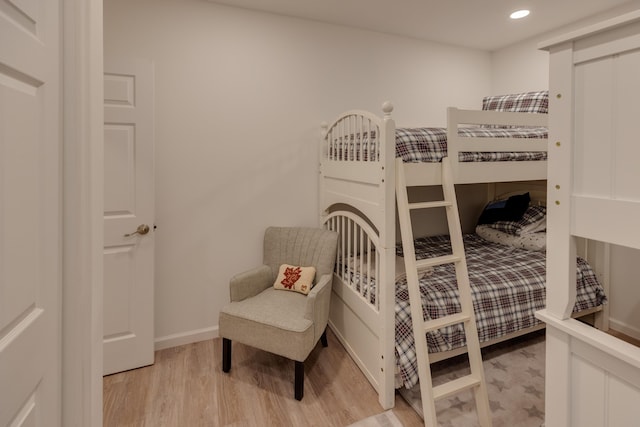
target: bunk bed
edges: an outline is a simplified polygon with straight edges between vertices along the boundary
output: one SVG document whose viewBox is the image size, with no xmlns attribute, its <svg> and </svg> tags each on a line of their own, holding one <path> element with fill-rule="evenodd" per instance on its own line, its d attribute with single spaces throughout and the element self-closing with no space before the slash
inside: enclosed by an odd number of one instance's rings
<svg viewBox="0 0 640 427">
<path fill-rule="evenodd" d="M 397 129 L 391 115 L 393 108 L 388 102 L 383 105 L 383 117 L 364 111 L 348 111 L 330 124 L 323 124 L 323 138 L 320 150 L 320 169 L 319 192 L 322 221 L 327 227 L 340 233 L 338 262 L 334 280 L 329 324 L 338 338 L 378 392 L 381 405 L 385 408 L 393 407 L 396 386 L 414 384 L 415 378 L 409 367 L 404 375 L 398 364 L 395 344 L 397 315 L 396 292 L 402 287 L 392 286 L 403 276 L 401 258 L 397 257 L 395 205 L 395 168 L 396 154 L 405 161 L 405 174 L 408 186 L 437 186 L 442 185 L 440 159 L 449 156 L 454 182 L 458 184 L 546 180 L 547 127 L 547 93 L 533 93 L 488 97 L 483 100 L 483 110 L 448 109 L 446 129 Z M 528 320 L 509 330 L 502 330 L 487 338 L 486 345 L 538 329 L 544 326 L 532 316 L 538 308 L 529 308 Z M 445 341 L 431 360 L 439 360 L 464 352 L 464 339 L 451 346 Z M 412 351 L 409 344 L 399 355 L 410 360 Z M 599 310 L 599 303 L 588 305 L 590 311 Z M 601 302 L 602 298 L 595 296 L 593 300 Z"/>
<path fill-rule="evenodd" d="M 613 245 L 640 250 L 640 233 L 637 222 L 640 217 L 640 170 L 636 162 L 640 152 L 635 127 L 640 111 L 637 100 L 640 95 L 638 76 L 640 69 L 640 11 L 635 11 L 558 37 L 543 43 L 540 47 L 550 52 L 550 106 L 549 129 L 553 144 L 550 148 L 548 186 L 549 199 L 547 264 L 548 272 L 547 305 L 537 316 L 546 322 L 546 370 L 545 423 L 547 427 L 629 426 L 638 424 L 640 417 L 640 348 L 572 319 L 569 314 L 575 297 L 573 283 L 577 239 L 586 239 L 593 245 L 603 245 L 604 266 L 612 265 Z M 637 292 L 624 297 L 639 300 Z M 611 284 L 612 295 L 617 288 Z"/>
</svg>

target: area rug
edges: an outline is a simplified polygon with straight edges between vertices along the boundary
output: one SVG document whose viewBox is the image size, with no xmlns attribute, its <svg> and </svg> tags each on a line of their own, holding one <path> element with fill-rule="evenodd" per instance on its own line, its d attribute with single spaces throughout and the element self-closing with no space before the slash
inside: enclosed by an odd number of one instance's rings
<svg viewBox="0 0 640 427">
<path fill-rule="evenodd" d="M 348 426 L 349 427 L 403 427 L 403 425 L 391 410 L 387 411 L 367 418 L 359 421 Z"/>
<path fill-rule="evenodd" d="M 483 363 L 494 427 L 540 427 L 544 421 L 544 377 L 545 353 L 544 330 L 483 349 Z M 436 402 L 437 419 L 441 427 L 465 427 L 478 425 L 474 399 L 471 390 Z M 466 355 L 432 364 L 432 378 L 435 385 L 469 374 L 468 359 Z M 399 391 L 402 397 L 422 416 L 419 384 L 410 390 L 404 388 Z"/>
</svg>

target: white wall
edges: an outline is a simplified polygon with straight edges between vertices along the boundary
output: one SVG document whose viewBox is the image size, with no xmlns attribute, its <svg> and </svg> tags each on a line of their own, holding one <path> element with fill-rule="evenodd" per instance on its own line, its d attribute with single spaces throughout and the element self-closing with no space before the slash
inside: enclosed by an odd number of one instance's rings
<svg viewBox="0 0 640 427">
<path fill-rule="evenodd" d="M 610 327 L 634 338 L 640 340 L 640 286 L 637 273 L 637 268 L 640 258 L 640 250 L 633 249 L 619 246 L 611 246 L 611 278 L 612 288 L 609 296 L 610 314 Z"/>
<path fill-rule="evenodd" d="M 511 46 L 492 53 L 492 72 L 491 95 L 495 95 L 543 90 L 548 90 L 548 82 L 549 64 L 548 53 L 537 49 L 538 40 L 534 39 Z"/>
<path fill-rule="evenodd" d="M 156 91 L 156 214 L 157 222 L 155 323 L 157 342 L 161 347 L 194 334 L 216 336 L 219 310 L 228 300 L 228 279 L 234 274 L 261 263 L 261 236 L 266 225 L 316 225 L 318 220 L 317 191 L 317 145 L 321 121 L 329 121 L 345 109 L 360 108 L 379 112 L 382 102 L 390 99 L 396 106 L 395 115 L 399 125 L 445 125 L 447 106 L 478 107 L 491 86 L 489 53 L 226 7 L 199 0 L 105 0 L 105 59 L 145 57 L 155 61 Z"/>
<path fill-rule="evenodd" d="M 539 35 L 496 51 L 491 53 L 492 72 L 491 77 L 491 95 L 505 94 L 548 89 L 548 69 L 549 63 L 548 52 L 538 50 L 538 44 L 552 38 L 600 21 L 614 17 L 640 8 L 640 0 L 633 0 L 622 5 L 555 30 L 543 33 Z"/>
</svg>

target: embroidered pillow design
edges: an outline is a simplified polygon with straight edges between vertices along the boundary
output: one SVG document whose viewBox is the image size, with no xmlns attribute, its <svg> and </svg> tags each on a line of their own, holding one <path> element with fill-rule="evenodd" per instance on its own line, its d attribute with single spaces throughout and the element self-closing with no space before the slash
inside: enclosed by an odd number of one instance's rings
<svg viewBox="0 0 640 427">
<path fill-rule="evenodd" d="M 274 289 L 289 290 L 301 293 L 307 295 L 312 287 L 316 271 L 314 267 L 303 267 L 284 264 L 280 266 L 278 275 L 274 284 Z"/>
</svg>

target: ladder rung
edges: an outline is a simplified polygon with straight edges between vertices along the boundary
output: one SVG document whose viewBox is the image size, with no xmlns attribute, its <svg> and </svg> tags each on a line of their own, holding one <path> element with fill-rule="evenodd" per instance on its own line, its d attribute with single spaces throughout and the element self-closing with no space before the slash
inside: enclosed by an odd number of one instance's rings
<svg viewBox="0 0 640 427">
<path fill-rule="evenodd" d="M 460 392 L 480 385 L 480 379 L 472 375 L 468 375 L 443 384 L 438 386 L 433 387 L 433 396 L 435 400 L 442 399 L 458 393 Z"/>
<path fill-rule="evenodd" d="M 444 200 L 441 201 L 423 202 L 421 202 L 409 203 L 409 209 L 423 209 L 443 207 L 447 207 L 452 206 L 452 203 L 448 201 Z"/>
<path fill-rule="evenodd" d="M 458 313 L 450 315 L 444 316 L 436 319 L 424 321 L 425 332 L 428 332 L 440 329 L 441 328 L 460 323 L 465 322 L 470 320 L 470 315 L 463 313 Z"/>
<path fill-rule="evenodd" d="M 454 264 L 459 292 L 464 301 L 471 301 L 471 293 L 464 251 L 459 214 L 456 201 L 454 183 L 449 157 L 444 157 L 441 162 L 443 200 L 409 203 L 405 165 L 401 159 L 396 159 L 396 195 L 398 214 L 404 252 L 409 255 L 405 263 L 411 267 L 407 269 L 407 282 L 412 315 L 420 321 L 413 321 L 413 333 L 416 338 L 416 349 L 420 380 L 423 403 L 425 425 L 438 425 L 434 400 L 442 399 L 473 388 L 479 425 L 483 426 L 491 426 L 491 413 L 482 363 L 482 356 L 478 342 L 473 305 L 460 312 L 433 320 L 423 321 L 419 283 L 420 269 L 427 271 L 432 267 L 445 264 Z M 447 326 L 464 323 L 465 332 L 470 338 L 467 348 L 470 362 L 470 374 L 434 387 L 431 376 L 426 333 Z M 448 255 L 416 260 L 411 213 L 413 209 L 446 208 L 448 226 L 451 232 L 451 244 L 452 250 Z"/>
<path fill-rule="evenodd" d="M 461 261 L 462 257 L 457 255 L 447 255 L 445 256 L 435 257 L 416 260 L 416 264 L 419 269 L 424 267 L 428 267 L 440 265 L 447 264 L 455 263 Z"/>
</svg>

